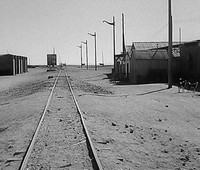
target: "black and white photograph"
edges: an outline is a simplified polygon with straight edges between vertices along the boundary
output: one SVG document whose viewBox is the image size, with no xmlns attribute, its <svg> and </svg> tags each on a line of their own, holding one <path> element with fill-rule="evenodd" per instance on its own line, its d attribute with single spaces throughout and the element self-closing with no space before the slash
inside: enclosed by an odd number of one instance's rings
<svg viewBox="0 0 200 170">
<path fill-rule="evenodd" d="M 0 0 L 0 157 L 0 170 L 200 170 L 200 13 L 200 0 L 31 0 Z"/>
</svg>

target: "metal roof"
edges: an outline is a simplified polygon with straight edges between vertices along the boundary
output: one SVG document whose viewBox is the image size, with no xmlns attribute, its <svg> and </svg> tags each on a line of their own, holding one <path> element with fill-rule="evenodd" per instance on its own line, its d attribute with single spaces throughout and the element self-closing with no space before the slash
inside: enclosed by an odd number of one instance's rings
<svg viewBox="0 0 200 170">
<path fill-rule="evenodd" d="M 168 46 L 168 42 L 133 42 L 132 45 L 134 50 L 147 50 L 161 48 L 165 47 L 166 49 Z M 181 43 L 178 42 L 173 42 L 173 45 L 177 45 Z"/>
<path fill-rule="evenodd" d="M 0 57 L 17 57 L 28 58 L 26 57 L 17 55 L 9 54 L 0 54 Z"/>
<path fill-rule="evenodd" d="M 144 60 L 149 59 L 168 59 L 168 55 L 166 50 L 134 50 L 133 53 L 133 58 L 138 59 L 146 59 Z"/>
<path fill-rule="evenodd" d="M 200 40 L 195 40 L 193 41 L 182 43 L 182 45 L 187 45 L 185 46 L 190 45 L 196 45 L 200 46 Z"/>
</svg>

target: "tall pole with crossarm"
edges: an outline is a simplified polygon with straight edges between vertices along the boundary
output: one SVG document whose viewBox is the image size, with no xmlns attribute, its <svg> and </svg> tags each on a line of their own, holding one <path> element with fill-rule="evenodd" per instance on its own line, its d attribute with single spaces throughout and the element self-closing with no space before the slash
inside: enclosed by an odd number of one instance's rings
<svg viewBox="0 0 200 170">
<path fill-rule="evenodd" d="M 168 29 L 169 33 L 168 37 L 169 35 L 169 40 L 168 45 L 169 43 L 168 48 L 168 57 L 169 55 L 168 64 L 168 88 L 172 88 L 172 67 L 171 69 L 172 65 L 172 21 L 171 6 L 171 0 L 168 0 L 168 6 L 169 10 L 168 8 L 169 11 L 168 16 L 169 14 L 168 18 L 169 16 L 169 27 Z"/>
<path fill-rule="evenodd" d="M 95 34 L 88 33 L 89 35 L 94 36 L 95 40 L 95 71 L 97 71 L 97 62 L 96 49 L 96 32 L 93 33 Z"/>
<path fill-rule="evenodd" d="M 108 24 L 113 26 L 113 51 L 114 65 L 114 79 L 116 79 L 116 74 L 115 76 L 116 71 L 116 67 L 115 54 L 115 18 L 113 15 L 113 22 L 112 23 L 105 20 L 103 22 L 107 23 Z"/>
<path fill-rule="evenodd" d="M 84 43 L 82 40 L 82 43 L 86 45 L 86 58 L 87 70 L 88 68 L 88 52 L 87 39 Z"/>
<path fill-rule="evenodd" d="M 82 45 L 78 46 L 80 49 L 81 59 L 81 63 L 80 67 L 82 68 Z"/>
</svg>

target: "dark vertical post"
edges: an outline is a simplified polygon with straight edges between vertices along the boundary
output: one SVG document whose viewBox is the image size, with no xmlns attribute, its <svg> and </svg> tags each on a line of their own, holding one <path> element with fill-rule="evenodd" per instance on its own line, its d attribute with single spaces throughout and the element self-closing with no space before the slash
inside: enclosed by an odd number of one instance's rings
<svg viewBox="0 0 200 170">
<path fill-rule="evenodd" d="M 106 22 L 108 24 L 113 26 L 113 50 L 114 64 L 114 80 L 116 80 L 116 66 L 115 53 L 115 18 L 113 15 L 113 22 L 111 23 L 105 20 L 102 22 Z"/>
<path fill-rule="evenodd" d="M 82 45 L 81 45 L 77 47 L 81 48 L 80 49 L 81 61 L 80 67 L 82 68 Z"/>
<path fill-rule="evenodd" d="M 95 72 L 97 69 L 97 62 L 96 49 L 96 32 L 93 33 L 95 34 L 88 33 L 89 35 L 94 36 L 95 40 L 94 38 L 95 42 Z"/>
<path fill-rule="evenodd" d="M 88 50 L 87 39 L 86 41 L 86 56 L 87 68 L 88 70 Z"/>
<path fill-rule="evenodd" d="M 124 14 L 122 12 L 122 47 L 123 53 L 124 55 L 126 51 L 125 46 L 125 41 L 124 28 Z"/>
<path fill-rule="evenodd" d="M 169 19 L 169 33 L 168 37 L 169 35 L 169 40 L 168 45 L 169 43 L 168 48 L 168 57 L 169 55 L 168 64 L 168 88 L 172 88 L 172 67 L 171 69 L 172 63 L 172 22 L 171 7 L 171 0 L 168 0 L 169 15 L 168 13 L 169 17 L 168 15 Z"/>
<path fill-rule="evenodd" d="M 81 69 L 82 67 L 82 45 L 80 46 L 81 50 Z"/>
<path fill-rule="evenodd" d="M 114 79 L 116 79 L 116 66 L 115 53 L 115 18 L 113 15 L 113 49 L 114 63 Z"/>
<path fill-rule="evenodd" d="M 179 42 L 181 46 L 181 28 L 179 28 Z"/>
<path fill-rule="evenodd" d="M 83 42 L 81 43 L 84 43 L 86 46 L 86 58 L 87 70 L 88 68 L 88 52 L 87 39 L 86 42 L 81 41 Z"/>
<path fill-rule="evenodd" d="M 94 33 L 95 41 L 95 71 L 97 71 L 97 55 L 96 52 L 97 54 L 96 49 L 96 32 Z"/>
</svg>

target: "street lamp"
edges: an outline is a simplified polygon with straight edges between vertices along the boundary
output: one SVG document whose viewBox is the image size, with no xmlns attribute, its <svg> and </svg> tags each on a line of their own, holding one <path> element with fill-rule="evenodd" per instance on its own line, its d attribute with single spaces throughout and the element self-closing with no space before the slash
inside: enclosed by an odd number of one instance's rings
<svg viewBox="0 0 200 170">
<path fill-rule="evenodd" d="M 96 49 L 96 32 L 93 33 L 95 34 L 87 33 L 90 35 L 95 37 L 95 71 L 97 71 L 97 62 Z"/>
<path fill-rule="evenodd" d="M 82 45 L 76 47 L 79 47 L 81 49 L 80 54 L 81 52 L 81 67 L 82 69 Z"/>
<path fill-rule="evenodd" d="M 115 78 L 116 67 L 115 54 L 115 18 L 113 15 L 113 22 L 112 23 L 105 20 L 103 22 L 107 23 L 108 24 L 113 26 L 113 48 L 114 62 L 114 80 Z"/>
<path fill-rule="evenodd" d="M 87 39 L 86 42 L 81 41 L 82 43 L 86 45 L 86 58 L 87 70 L 88 68 L 88 52 Z"/>
</svg>

